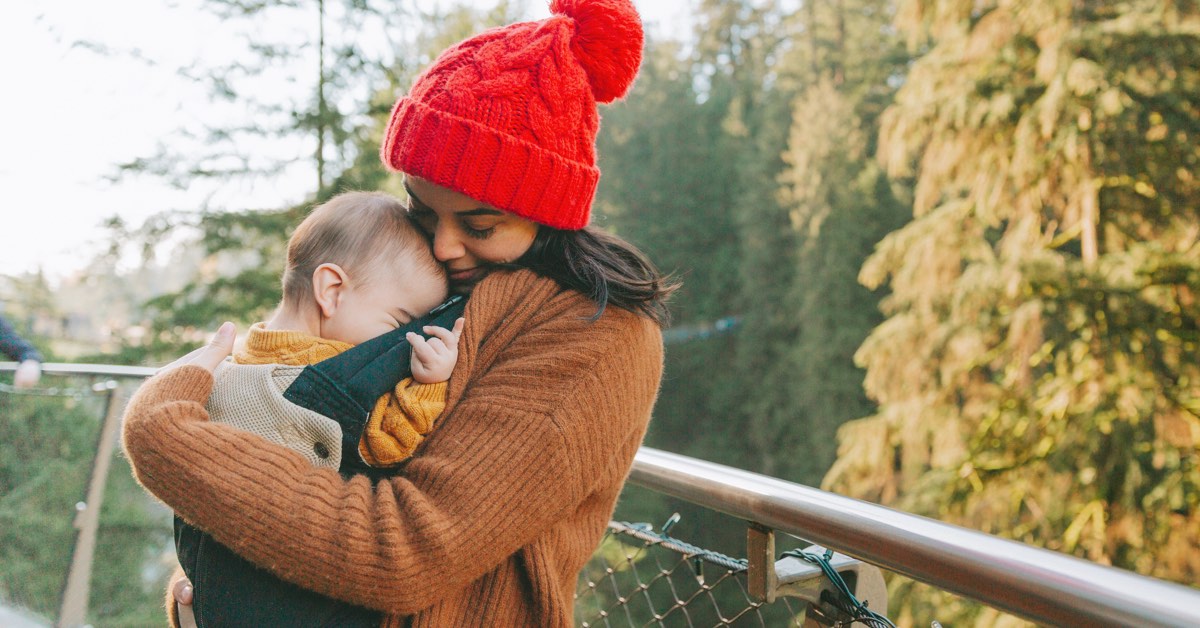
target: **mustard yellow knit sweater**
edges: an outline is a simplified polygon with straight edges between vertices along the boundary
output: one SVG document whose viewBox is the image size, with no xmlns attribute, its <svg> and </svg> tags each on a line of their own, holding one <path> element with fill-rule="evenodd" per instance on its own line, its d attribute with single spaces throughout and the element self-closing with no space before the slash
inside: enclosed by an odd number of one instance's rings
<svg viewBox="0 0 1200 628">
<path fill-rule="evenodd" d="M 446 383 L 420 384 L 409 378 L 399 383 L 391 393 L 380 398 L 371 412 L 359 446 L 363 460 L 373 467 L 389 467 L 401 462 L 409 457 L 432 429 L 435 421 L 445 407 Z M 307 365 L 322 361 L 347 350 L 354 345 L 295 331 L 267 330 L 262 323 L 257 323 L 250 328 L 244 347 L 234 354 L 235 362 L 243 364 L 272 364 Z"/>
<path fill-rule="evenodd" d="M 244 557 L 284 579 L 329 596 L 385 612 L 385 627 L 571 626 L 575 578 L 602 536 L 647 425 L 661 376 L 663 355 L 660 329 L 646 318 L 611 307 L 594 322 L 595 303 L 527 271 L 492 274 L 476 287 L 468 304 L 458 364 L 449 383 L 446 409 L 438 425 L 398 475 L 373 484 L 363 476 L 344 480 L 335 470 L 313 467 L 295 452 L 224 425 L 207 422 L 204 404 L 213 383 L 209 372 L 191 365 L 162 373 L 148 381 L 130 403 L 124 423 L 124 444 L 138 481 L 171 508 Z"/>
</svg>

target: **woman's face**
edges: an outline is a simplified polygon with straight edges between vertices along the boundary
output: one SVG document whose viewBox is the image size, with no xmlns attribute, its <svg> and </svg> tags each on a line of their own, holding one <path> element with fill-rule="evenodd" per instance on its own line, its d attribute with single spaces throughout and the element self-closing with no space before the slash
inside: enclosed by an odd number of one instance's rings
<svg viewBox="0 0 1200 628">
<path fill-rule="evenodd" d="M 530 249 L 538 230 L 537 223 L 504 211 L 455 191 L 414 176 L 405 176 L 405 186 L 410 199 L 409 212 L 416 223 L 431 236 L 434 257 L 445 265 L 453 288 L 457 292 L 467 292 L 497 264 L 514 262 Z"/>
</svg>

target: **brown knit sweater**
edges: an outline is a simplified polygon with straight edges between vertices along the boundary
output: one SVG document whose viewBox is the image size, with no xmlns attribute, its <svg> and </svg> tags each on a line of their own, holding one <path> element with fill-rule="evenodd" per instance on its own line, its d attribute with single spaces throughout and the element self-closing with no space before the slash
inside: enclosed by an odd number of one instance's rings
<svg viewBox="0 0 1200 628">
<path fill-rule="evenodd" d="M 439 425 L 399 476 L 373 486 L 362 476 L 343 481 L 334 470 L 314 468 L 294 452 L 222 425 L 207 422 L 203 405 L 213 381 L 207 371 L 188 365 L 150 379 L 131 402 L 125 421 L 124 444 L 139 482 L 173 509 L 246 558 L 286 579 L 323 594 L 388 613 L 383 626 L 570 626 L 576 576 L 600 539 L 647 425 L 663 368 L 660 329 L 650 320 L 610 306 L 598 321 L 589 320 L 596 306 L 581 295 L 526 271 L 495 273 L 476 287 L 467 308 L 459 361 L 449 384 L 446 410 Z"/>
</svg>

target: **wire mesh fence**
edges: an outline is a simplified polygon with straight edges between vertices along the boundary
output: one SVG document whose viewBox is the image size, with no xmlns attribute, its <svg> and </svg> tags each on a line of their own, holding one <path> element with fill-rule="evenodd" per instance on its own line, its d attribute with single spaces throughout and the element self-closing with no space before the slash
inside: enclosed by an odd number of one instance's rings
<svg viewBox="0 0 1200 628">
<path fill-rule="evenodd" d="M 71 565 L 105 416 L 116 387 L 112 379 L 95 375 L 60 375 L 43 378 L 43 386 L 29 391 L 0 381 L 0 502 L 0 610 L 13 606 L 39 626 L 58 621 Z M 782 598 L 770 605 L 751 598 L 746 585 L 747 561 L 698 547 L 655 531 L 648 524 L 613 523 L 580 577 L 576 598 L 576 625 L 585 627 L 644 626 L 800 626 L 804 619 L 805 603 Z M 136 626 L 162 622 L 161 591 L 173 561 L 168 512 L 135 485 L 123 456 L 114 451 L 99 520 L 86 622 L 99 626 Z"/>
<path fill-rule="evenodd" d="M 48 625 L 58 622 L 70 567 L 76 552 L 104 424 L 116 386 L 106 377 L 44 375 L 38 389 L 19 389 L 0 381 L 0 608 L 6 609 L 2 625 Z M 134 481 L 122 455 L 108 451 L 110 469 L 104 483 L 102 507 L 97 511 L 98 526 L 92 547 L 94 558 L 86 623 L 98 626 L 141 626 L 162 624 L 162 589 L 170 566 L 170 513 L 149 498 Z"/>
<path fill-rule="evenodd" d="M 599 548 L 581 574 L 576 591 L 576 624 L 584 628 L 706 626 L 800 626 L 804 619 L 804 604 L 784 598 L 768 605 L 750 598 L 746 585 L 747 561 L 703 549 L 653 531 L 649 525 L 612 522 Z"/>
<path fill-rule="evenodd" d="M 86 499 L 106 411 L 115 383 L 101 375 L 44 376 L 41 388 L 19 389 L 0 381 L 0 510 L 0 607 L 15 607 L 38 626 L 57 622 Z M 647 525 L 614 523 L 581 576 L 576 612 L 578 626 L 799 626 L 804 606 L 785 599 L 767 606 L 752 599 L 746 591 L 746 561 L 662 537 Z M 143 493 L 132 479 L 125 460 L 115 451 L 100 517 L 86 620 L 93 625 L 132 626 L 161 621 L 161 589 L 171 565 L 169 513 Z"/>
</svg>

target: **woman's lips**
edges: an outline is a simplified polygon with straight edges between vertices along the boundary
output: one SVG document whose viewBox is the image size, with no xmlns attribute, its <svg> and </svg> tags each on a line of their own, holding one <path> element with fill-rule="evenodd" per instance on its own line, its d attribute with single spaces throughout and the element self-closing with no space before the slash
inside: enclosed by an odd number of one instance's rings
<svg viewBox="0 0 1200 628">
<path fill-rule="evenodd" d="M 449 277 L 451 281 L 460 282 L 469 280 L 475 277 L 479 272 L 479 267 L 473 267 L 473 268 L 462 270 L 455 270 L 450 272 Z"/>
</svg>

